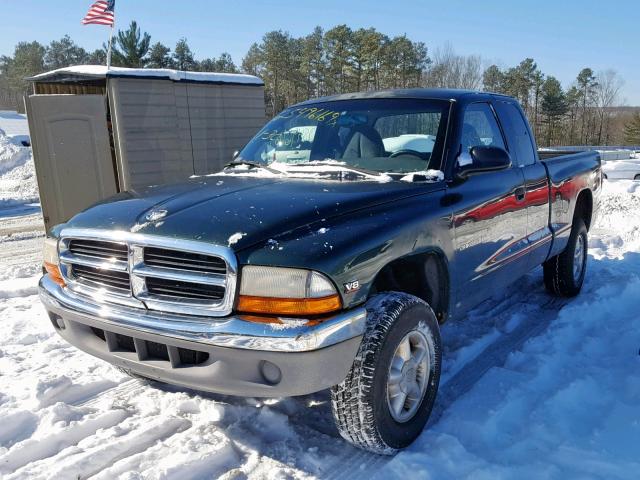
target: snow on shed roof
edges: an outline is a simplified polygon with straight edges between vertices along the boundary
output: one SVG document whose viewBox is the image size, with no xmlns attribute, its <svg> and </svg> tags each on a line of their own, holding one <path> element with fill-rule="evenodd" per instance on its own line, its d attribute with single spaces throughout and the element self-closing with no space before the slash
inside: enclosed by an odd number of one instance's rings
<svg viewBox="0 0 640 480">
<path fill-rule="evenodd" d="M 264 83 L 261 79 L 253 75 L 241 74 L 206 72 L 195 72 L 170 69 L 132 68 L 112 67 L 108 69 L 103 65 L 77 65 L 58 69 L 36 75 L 28 78 L 28 80 L 35 81 L 59 80 L 67 76 L 73 77 L 77 80 L 83 77 L 87 79 L 97 79 L 111 77 L 127 77 L 150 78 L 169 79 L 175 81 L 181 81 L 211 83 L 222 83 L 256 85 L 263 85 Z"/>
</svg>

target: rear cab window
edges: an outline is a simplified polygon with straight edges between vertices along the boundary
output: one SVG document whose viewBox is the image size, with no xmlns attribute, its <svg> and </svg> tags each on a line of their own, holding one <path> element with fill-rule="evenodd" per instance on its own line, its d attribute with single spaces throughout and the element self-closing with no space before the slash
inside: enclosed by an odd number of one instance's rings
<svg viewBox="0 0 640 480">
<path fill-rule="evenodd" d="M 537 154 L 529 128 L 519 108 L 512 103 L 499 101 L 496 106 L 503 125 L 509 133 L 508 137 L 509 149 L 510 153 L 515 164 L 522 167 L 534 164 L 537 158 Z"/>
</svg>

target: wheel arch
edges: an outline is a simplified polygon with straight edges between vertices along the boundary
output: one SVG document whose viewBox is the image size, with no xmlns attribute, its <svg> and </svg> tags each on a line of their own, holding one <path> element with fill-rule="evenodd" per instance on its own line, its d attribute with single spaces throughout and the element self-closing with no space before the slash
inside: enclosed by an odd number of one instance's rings
<svg viewBox="0 0 640 480">
<path fill-rule="evenodd" d="M 573 218 L 581 218 L 584 222 L 588 231 L 590 228 L 592 219 L 593 209 L 593 195 L 590 189 L 583 189 L 578 195 L 576 201 Z"/>
<path fill-rule="evenodd" d="M 429 304 L 434 311 L 439 323 L 443 323 L 447 319 L 450 299 L 450 282 L 448 261 L 444 253 L 439 248 L 431 248 L 392 260 L 381 268 L 375 276 L 368 293 L 368 298 L 385 291 L 397 291 L 407 293 L 422 299 Z"/>
</svg>

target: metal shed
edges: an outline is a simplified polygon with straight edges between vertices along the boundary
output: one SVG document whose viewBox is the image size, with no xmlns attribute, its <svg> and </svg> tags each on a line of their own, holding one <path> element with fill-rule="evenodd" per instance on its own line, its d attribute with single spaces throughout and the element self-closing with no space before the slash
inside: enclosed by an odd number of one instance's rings
<svg viewBox="0 0 640 480">
<path fill-rule="evenodd" d="M 165 69 L 133 69 L 98 66 L 75 66 L 44 73 L 31 78 L 35 91 L 25 99 L 44 219 L 47 228 L 67 220 L 77 212 L 98 201 L 117 192 L 145 186 L 179 181 L 195 174 L 205 174 L 217 171 L 258 131 L 265 121 L 264 84 L 259 78 L 250 75 L 180 71 Z"/>
</svg>

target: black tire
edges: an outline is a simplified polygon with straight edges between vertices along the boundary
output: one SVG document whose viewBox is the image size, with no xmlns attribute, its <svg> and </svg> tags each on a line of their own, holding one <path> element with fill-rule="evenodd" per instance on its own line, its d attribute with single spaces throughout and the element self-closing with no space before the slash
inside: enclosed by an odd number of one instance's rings
<svg viewBox="0 0 640 480">
<path fill-rule="evenodd" d="M 567 246 L 563 252 L 549 259 L 543 264 L 544 278 L 545 286 L 549 292 L 559 296 L 572 297 L 577 295 L 581 290 L 584 280 L 587 263 L 588 236 L 586 227 L 582 219 L 575 218 Z M 576 249 L 579 243 L 582 238 L 582 263 L 579 269 L 579 274 L 574 274 L 574 267 L 576 263 Z"/>
<path fill-rule="evenodd" d="M 333 415 L 341 436 L 354 445 L 377 454 L 392 454 L 412 443 L 422 431 L 429 417 L 434 404 L 439 383 L 441 366 L 441 342 L 438 322 L 434 313 L 428 304 L 416 297 L 405 293 L 391 292 L 377 295 L 367 303 L 367 325 L 363 339 L 352 366 L 345 380 L 331 389 Z M 387 382 L 389 378 L 390 365 L 399 344 L 411 331 L 427 340 L 430 351 L 428 374 L 424 376 L 426 389 L 417 409 L 411 418 L 400 423 L 393 418 L 387 398 Z"/>
</svg>

